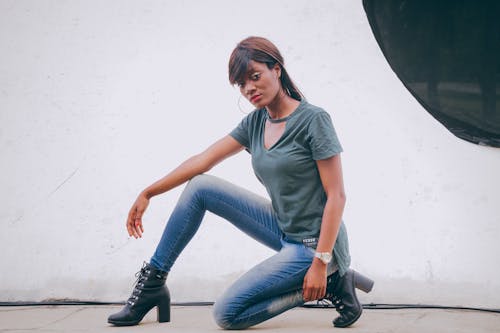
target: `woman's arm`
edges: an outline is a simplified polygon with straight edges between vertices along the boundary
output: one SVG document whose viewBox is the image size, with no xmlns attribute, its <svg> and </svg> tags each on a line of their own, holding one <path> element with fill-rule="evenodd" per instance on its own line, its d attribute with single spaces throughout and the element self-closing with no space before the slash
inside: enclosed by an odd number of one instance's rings
<svg viewBox="0 0 500 333">
<path fill-rule="evenodd" d="M 340 155 L 339 154 L 324 160 L 318 160 L 317 165 L 322 183 L 327 197 L 327 199 L 323 213 L 319 239 L 316 252 L 327 252 L 331 253 L 337 237 L 346 200 L 344 189 L 341 164 Z M 304 300 L 307 301 L 318 299 L 324 296 L 326 291 L 326 279 L 327 265 L 317 258 L 314 258 L 310 268 L 307 273 L 304 280 L 303 291 Z"/>
<path fill-rule="evenodd" d="M 185 161 L 167 175 L 146 188 L 139 195 L 129 212 L 126 224 L 129 235 L 136 238 L 141 237 L 143 232 L 142 217 L 149 203 L 150 198 L 170 190 L 182 184 L 195 176 L 208 171 L 217 164 L 228 157 L 235 154 L 244 148 L 240 143 L 228 135 L 213 144 L 201 153 L 193 156 Z"/>
</svg>

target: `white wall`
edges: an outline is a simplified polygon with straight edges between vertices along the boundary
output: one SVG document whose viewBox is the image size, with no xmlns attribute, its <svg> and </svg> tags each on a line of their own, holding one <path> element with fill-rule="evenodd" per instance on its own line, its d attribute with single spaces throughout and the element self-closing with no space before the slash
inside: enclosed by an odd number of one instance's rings
<svg viewBox="0 0 500 333">
<path fill-rule="evenodd" d="M 154 199 L 145 217 L 146 233 L 141 241 L 128 238 L 124 225 L 126 213 L 140 190 L 232 129 L 243 116 L 237 107 L 238 91 L 227 83 L 227 58 L 238 41 L 250 35 L 264 35 L 276 43 L 284 55 L 290 72 L 310 101 L 329 110 L 344 148 L 343 163 L 348 202 L 344 216 L 349 231 L 354 267 L 376 279 L 376 288 L 370 295 L 361 295 L 363 302 L 424 303 L 500 307 L 500 266 L 498 262 L 500 231 L 499 187 L 500 150 L 470 144 L 453 136 L 421 108 L 391 71 L 374 40 L 360 1 L 160 1 L 38 1 L 0 0 L 0 183 L 1 259 L 0 293 L 2 301 L 41 300 L 51 298 L 112 301 L 124 300 L 129 294 L 137 269 L 150 257 L 181 188 Z M 174 301 L 214 300 L 224 287 L 240 274 L 272 253 L 217 217 L 208 214 L 198 234 L 179 259 L 168 279 Z M 263 194 L 264 190 L 255 179 L 246 152 L 213 169 L 212 173 Z"/>
</svg>

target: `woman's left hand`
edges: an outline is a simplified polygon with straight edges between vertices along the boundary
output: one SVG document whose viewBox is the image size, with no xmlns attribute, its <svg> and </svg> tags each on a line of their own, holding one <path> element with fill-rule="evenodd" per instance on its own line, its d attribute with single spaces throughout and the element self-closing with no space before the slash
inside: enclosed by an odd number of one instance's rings
<svg viewBox="0 0 500 333">
<path fill-rule="evenodd" d="M 326 293 L 327 267 L 328 266 L 324 264 L 317 259 L 314 259 L 312 264 L 305 276 L 303 284 L 303 298 L 305 302 L 320 299 L 324 297 Z"/>
</svg>

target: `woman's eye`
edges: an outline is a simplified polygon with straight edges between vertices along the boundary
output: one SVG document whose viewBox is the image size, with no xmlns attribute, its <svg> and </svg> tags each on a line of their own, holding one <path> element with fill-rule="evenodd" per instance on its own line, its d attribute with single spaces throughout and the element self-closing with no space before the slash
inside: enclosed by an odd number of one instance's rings
<svg viewBox="0 0 500 333">
<path fill-rule="evenodd" d="M 254 81 L 260 80 L 259 79 L 261 75 L 260 73 L 255 73 L 251 75 L 251 79 Z"/>
<path fill-rule="evenodd" d="M 257 72 L 250 75 L 249 78 L 252 81 L 258 81 L 260 78 L 261 77 L 261 73 Z M 236 82 L 236 83 L 239 88 L 243 88 L 245 86 L 245 82 L 239 81 L 241 82 Z"/>
</svg>

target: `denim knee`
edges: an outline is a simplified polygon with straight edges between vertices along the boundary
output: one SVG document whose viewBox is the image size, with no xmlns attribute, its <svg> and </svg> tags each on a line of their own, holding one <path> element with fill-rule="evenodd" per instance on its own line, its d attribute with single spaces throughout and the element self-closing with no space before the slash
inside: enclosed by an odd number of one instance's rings
<svg viewBox="0 0 500 333">
<path fill-rule="evenodd" d="M 199 174 L 192 178 L 187 184 L 184 190 L 184 195 L 191 195 L 197 196 L 202 193 L 206 191 L 210 192 L 216 190 L 220 179 L 214 176 L 203 174 Z"/>
<path fill-rule="evenodd" d="M 230 327 L 231 319 L 225 307 L 221 305 L 222 301 L 216 301 L 213 307 L 213 316 L 215 321 L 217 325 L 223 329 L 229 329 Z"/>
<path fill-rule="evenodd" d="M 231 314 L 230 308 L 223 299 L 222 299 L 215 302 L 213 309 L 213 316 L 216 323 L 219 327 L 223 329 L 228 330 L 242 329 L 247 327 L 238 327 L 241 325 L 236 325 L 235 321 L 236 317 L 232 312 Z"/>
<path fill-rule="evenodd" d="M 182 202 L 190 201 L 194 199 L 197 202 L 203 202 L 203 192 L 207 190 L 213 190 L 215 182 L 214 181 L 215 177 L 203 174 L 201 174 L 192 178 L 187 184 L 183 192 L 179 201 Z"/>
<path fill-rule="evenodd" d="M 204 174 L 199 174 L 194 177 L 187 182 L 186 190 L 197 190 L 202 188 L 206 186 L 212 180 L 213 176 L 208 175 Z"/>
</svg>

